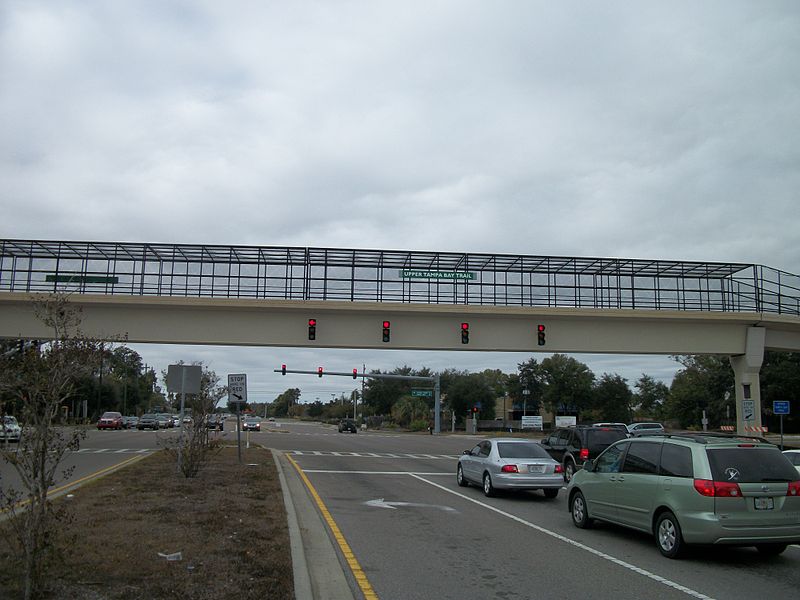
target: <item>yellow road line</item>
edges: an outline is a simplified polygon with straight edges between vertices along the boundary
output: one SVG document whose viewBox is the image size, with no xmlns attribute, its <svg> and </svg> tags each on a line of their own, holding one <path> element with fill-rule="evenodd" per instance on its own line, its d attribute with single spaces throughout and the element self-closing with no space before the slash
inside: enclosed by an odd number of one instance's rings
<svg viewBox="0 0 800 600">
<path fill-rule="evenodd" d="M 48 498 L 72 487 L 77 486 L 86 481 L 91 479 L 100 477 L 111 471 L 122 467 L 144 458 L 147 454 L 138 455 L 116 464 L 110 466 L 58 487 L 50 489 L 47 494 Z M 28 504 L 30 500 L 23 500 L 14 505 L 13 509 L 21 508 Z M 0 513 L 7 512 L 10 508 L 2 508 Z"/>
<path fill-rule="evenodd" d="M 310 492 L 332 532 L 352 572 L 355 579 L 362 591 L 366 600 L 379 600 L 351 549 L 330 513 L 319 495 L 304 472 L 293 458 L 287 454 L 286 457 L 296 469 Z"/>
</svg>

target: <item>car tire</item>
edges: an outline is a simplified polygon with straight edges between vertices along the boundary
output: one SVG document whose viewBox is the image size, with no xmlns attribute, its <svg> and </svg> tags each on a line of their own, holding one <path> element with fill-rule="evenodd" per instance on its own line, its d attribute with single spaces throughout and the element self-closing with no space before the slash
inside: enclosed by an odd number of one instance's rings
<svg viewBox="0 0 800 600">
<path fill-rule="evenodd" d="M 459 464 L 457 468 L 457 474 L 456 476 L 457 482 L 460 487 L 468 487 L 469 483 L 464 476 L 462 466 Z"/>
<path fill-rule="evenodd" d="M 552 499 L 556 498 L 559 492 L 559 489 L 555 488 L 547 488 L 542 490 L 546 498 Z"/>
<path fill-rule="evenodd" d="M 759 553 L 765 556 L 775 556 L 779 555 L 785 551 L 788 545 L 783 543 L 772 543 L 768 544 L 762 544 L 756 545 L 756 549 L 757 549 Z"/>
<path fill-rule="evenodd" d="M 486 472 L 483 477 L 483 489 L 485 496 L 489 497 L 493 497 L 496 495 L 496 491 L 493 486 L 490 474 Z"/>
<path fill-rule="evenodd" d="M 564 479 L 568 484 L 570 482 L 576 470 L 575 464 L 570 460 L 566 460 L 564 466 Z"/>
<path fill-rule="evenodd" d="M 588 508 L 585 498 L 581 492 L 577 491 L 570 499 L 570 511 L 573 523 L 577 528 L 586 529 L 592 526 L 593 520 L 589 517 Z"/>
<path fill-rule="evenodd" d="M 655 530 L 657 546 L 662 555 L 668 558 L 678 558 L 683 552 L 685 545 L 682 538 L 681 529 L 677 519 L 673 513 L 666 511 L 660 515 L 657 521 Z"/>
</svg>

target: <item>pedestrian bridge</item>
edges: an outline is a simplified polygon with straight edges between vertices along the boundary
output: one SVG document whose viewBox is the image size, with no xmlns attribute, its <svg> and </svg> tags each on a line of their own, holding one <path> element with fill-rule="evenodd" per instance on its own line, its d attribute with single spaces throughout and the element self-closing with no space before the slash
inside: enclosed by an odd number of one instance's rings
<svg viewBox="0 0 800 600">
<path fill-rule="evenodd" d="M 758 374 L 765 349 L 800 351 L 800 277 L 761 265 L 655 260 L 349 249 L 17 240 L 0 240 L 0 338 L 46 338 L 49 333 L 34 316 L 32 299 L 41 294 L 64 293 L 83 310 L 85 333 L 102 338 L 155 343 L 483 351 L 697 354 L 729 355 L 736 374 L 737 400 L 758 398 Z M 308 331 L 313 318 L 314 336 Z"/>
</svg>

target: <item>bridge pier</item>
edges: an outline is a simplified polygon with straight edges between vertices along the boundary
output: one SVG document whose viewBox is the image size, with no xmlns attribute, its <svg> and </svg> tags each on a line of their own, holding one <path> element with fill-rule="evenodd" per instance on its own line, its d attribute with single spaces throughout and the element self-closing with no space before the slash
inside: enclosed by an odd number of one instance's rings
<svg viewBox="0 0 800 600">
<path fill-rule="evenodd" d="M 761 400 L 759 376 L 764 357 L 766 329 L 762 327 L 747 327 L 746 336 L 745 354 L 729 357 L 735 376 L 736 420 L 738 434 L 751 434 L 759 431 L 762 426 L 761 413 Z"/>
</svg>

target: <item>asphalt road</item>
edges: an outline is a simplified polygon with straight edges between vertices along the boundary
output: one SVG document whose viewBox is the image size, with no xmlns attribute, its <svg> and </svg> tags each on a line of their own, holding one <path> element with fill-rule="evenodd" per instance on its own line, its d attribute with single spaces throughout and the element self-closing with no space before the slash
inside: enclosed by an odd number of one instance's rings
<svg viewBox="0 0 800 600">
<path fill-rule="evenodd" d="M 383 600 L 443 598 L 475 599 L 624 598 L 795 598 L 800 580 L 800 547 L 792 546 L 778 558 L 764 558 L 753 549 L 698 548 L 681 561 L 662 558 L 651 537 L 615 527 L 599 525 L 591 530 L 579 530 L 572 525 L 563 494 L 551 501 L 536 491 L 487 499 L 477 487 L 459 488 L 455 481 L 456 456 L 476 443 L 475 437 L 379 433 L 339 434 L 334 428 L 318 425 L 284 424 L 251 437 L 266 446 L 286 451 L 306 474 L 348 543 L 377 596 Z"/>
<path fill-rule="evenodd" d="M 780 557 L 764 558 L 753 549 L 698 548 L 679 561 L 663 559 L 650 536 L 603 524 L 587 531 L 573 527 L 563 493 L 551 501 L 536 491 L 487 499 L 477 487 L 459 488 L 454 480 L 457 457 L 481 438 L 461 435 L 436 436 L 377 432 L 339 434 L 335 427 L 313 424 L 264 422 L 265 431 L 249 434 L 249 442 L 285 452 L 307 476 L 347 542 L 377 597 L 382 600 L 456 598 L 463 600 L 553 598 L 631 599 L 650 598 L 795 598 L 800 587 L 800 547 L 792 546 Z M 160 448 L 162 440 L 178 432 L 92 431 L 77 452 L 70 454 L 64 463 L 75 466 L 73 481 Z M 8 465 L 0 464 L 1 485 L 9 485 Z M 229 423 L 223 439 L 235 444 L 236 435 Z"/>
</svg>

